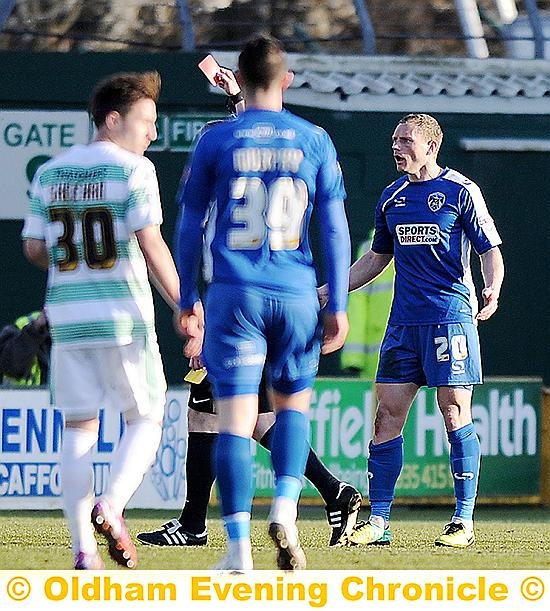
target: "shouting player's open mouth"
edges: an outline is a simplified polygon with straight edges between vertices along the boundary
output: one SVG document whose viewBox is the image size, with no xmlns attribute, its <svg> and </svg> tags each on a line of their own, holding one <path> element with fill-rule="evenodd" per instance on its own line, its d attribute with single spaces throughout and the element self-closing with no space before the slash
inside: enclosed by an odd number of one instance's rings
<svg viewBox="0 0 550 611">
<path fill-rule="evenodd" d="M 407 163 L 406 158 L 399 155 L 394 155 L 394 159 L 397 167 L 397 169 L 402 169 L 406 164 Z"/>
</svg>

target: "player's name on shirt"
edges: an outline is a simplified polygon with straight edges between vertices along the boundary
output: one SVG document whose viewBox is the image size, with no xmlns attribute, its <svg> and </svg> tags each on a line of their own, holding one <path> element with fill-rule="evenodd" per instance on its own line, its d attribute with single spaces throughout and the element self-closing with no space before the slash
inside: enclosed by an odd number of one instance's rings
<svg viewBox="0 0 550 611">
<path fill-rule="evenodd" d="M 294 173 L 298 172 L 304 157 L 303 150 L 292 148 L 279 149 L 275 148 L 267 148 L 252 147 L 248 148 L 238 148 L 233 151 L 233 164 L 236 171 L 243 172 L 257 172 L 278 171 Z"/>
</svg>

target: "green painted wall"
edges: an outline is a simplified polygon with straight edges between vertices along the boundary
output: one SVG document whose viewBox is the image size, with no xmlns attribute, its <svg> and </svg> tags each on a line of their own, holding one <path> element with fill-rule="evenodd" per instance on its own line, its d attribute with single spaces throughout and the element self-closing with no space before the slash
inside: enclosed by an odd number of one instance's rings
<svg viewBox="0 0 550 611">
<path fill-rule="evenodd" d="M 550 158 L 549 153 L 475 153 L 463 151 L 458 144 L 461 137 L 549 138 L 550 115 L 448 114 L 437 113 L 446 134 L 439 161 L 462 172 L 481 185 L 504 242 L 503 251 L 508 269 L 499 311 L 494 318 L 480 326 L 486 375 L 518 376 L 527 375 L 544 376 L 545 384 L 550 385 L 550 260 L 548 242 L 550 231 L 549 196 L 546 187 Z M 223 98 L 208 92 L 206 81 L 194 66 L 202 56 L 176 54 L 25 54 L 0 52 L 0 109 L 84 109 L 91 89 L 102 76 L 121 70 L 158 69 L 164 79 L 159 111 L 166 113 L 191 112 L 201 113 L 223 111 Z M 391 132 L 402 113 L 350 113 L 309 108 L 289 107 L 300 115 L 325 127 L 334 139 L 341 158 L 348 194 L 347 206 L 354 245 L 363 239 L 372 223 L 373 210 L 381 190 L 397 177 L 390 151 Z M 44 276 L 24 260 L 19 241 L 22 221 L 0 221 L 0 245 L 2 306 L 0 324 L 10 321 L 20 314 L 40 306 L 44 288 Z M 171 244 L 176 213 L 174 198 L 186 153 L 155 152 L 147 154 L 157 166 L 165 212 L 164 235 Z M 159 301 L 157 310 L 159 339 L 170 384 L 180 383 L 186 368 L 181 352 L 181 343 L 173 336 L 169 309 Z M 322 359 L 321 374 L 328 375 L 339 374 L 337 356 Z"/>
</svg>

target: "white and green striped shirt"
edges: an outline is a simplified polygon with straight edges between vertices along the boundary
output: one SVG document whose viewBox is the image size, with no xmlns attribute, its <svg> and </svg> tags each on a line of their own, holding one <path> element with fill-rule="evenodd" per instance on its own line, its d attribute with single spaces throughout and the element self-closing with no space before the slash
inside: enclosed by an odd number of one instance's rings
<svg viewBox="0 0 550 611">
<path fill-rule="evenodd" d="M 154 311 L 146 264 L 134 232 L 148 226 L 162 224 L 162 213 L 155 167 L 147 158 L 130 152 L 112 143 L 103 141 L 76 146 L 42 166 L 34 178 L 30 196 L 30 209 L 25 221 L 22 237 L 44 240 L 48 249 L 49 262 L 46 308 L 53 341 L 68 347 L 80 347 L 84 344 L 101 345 L 123 345 L 154 332 Z"/>
</svg>

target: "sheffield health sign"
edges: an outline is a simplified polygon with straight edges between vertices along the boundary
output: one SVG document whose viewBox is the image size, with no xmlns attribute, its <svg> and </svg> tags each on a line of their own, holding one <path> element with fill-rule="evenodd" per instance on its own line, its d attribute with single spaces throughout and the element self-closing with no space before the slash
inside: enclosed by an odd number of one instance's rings
<svg viewBox="0 0 550 611">
<path fill-rule="evenodd" d="M 540 496 L 541 380 L 490 380 L 475 390 L 473 412 L 482 452 L 482 467 L 479 493 L 484 498 L 511 497 L 527 500 Z M 0 390 L 0 509 L 19 508 L 60 508 L 61 485 L 58 460 L 62 439 L 62 417 L 60 412 L 49 406 L 49 394 L 43 390 Z M 311 444 L 323 462 L 334 474 L 367 493 L 366 457 L 372 433 L 373 404 L 370 384 L 360 380 L 318 379 L 315 384 L 311 415 Z M 421 389 L 411 410 L 404 433 L 405 464 L 397 485 L 396 496 L 403 499 L 448 497 L 453 495 L 453 485 L 449 469 L 447 438 L 433 389 Z M 174 389 L 169 391 L 160 447 L 154 464 L 131 501 L 132 507 L 181 508 L 185 497 L 186 415 L 188 391 Z M 99 439 L 94 451 L 95 492 L 99 496 L 105 488 L 109 473 L 112 452 L 123 430 L 120 418 L 102 410 Z M 255 464 L 256 497 L 267 497 L 272 495 L 273 479 L 269 455 L 258 446 Z M 318 494 L 307 481 L 302 497 L 314 497 Z"/>
<path fill-rule="evenodd" d="M 481 442 L 482 460 L 479 493 L 481 497 L 518 497 L 526 499 L 540 495 L 541 380 L 523 380 L 514 381 L 491 379 L 474 391 L 473 413 L 476 430 Z M 372 436 L 373 402 L 370 383 L 358 380 L 318 379 L 315 384 L 311 416 L 311 444 L 323 462 L 334 474 L 365 492 L 369 489 L 366 474 L 366 459 L 369 442 Z M 422 388 L 419 392 L 411 409 L 404 432 L 404 467 L 396 487 L 396 498 L 448 497 L 453 495 L 453 481 L 450 473 L 448 443 L 442 417 L 437 407 L 435 389 Z M 255 473 L 257 497 L 271 495 L 273 480 L 268 454 L 258 447 Z M 306 482 L 302 497 L 318 495 L 311 484 Z"/>
</svg>

